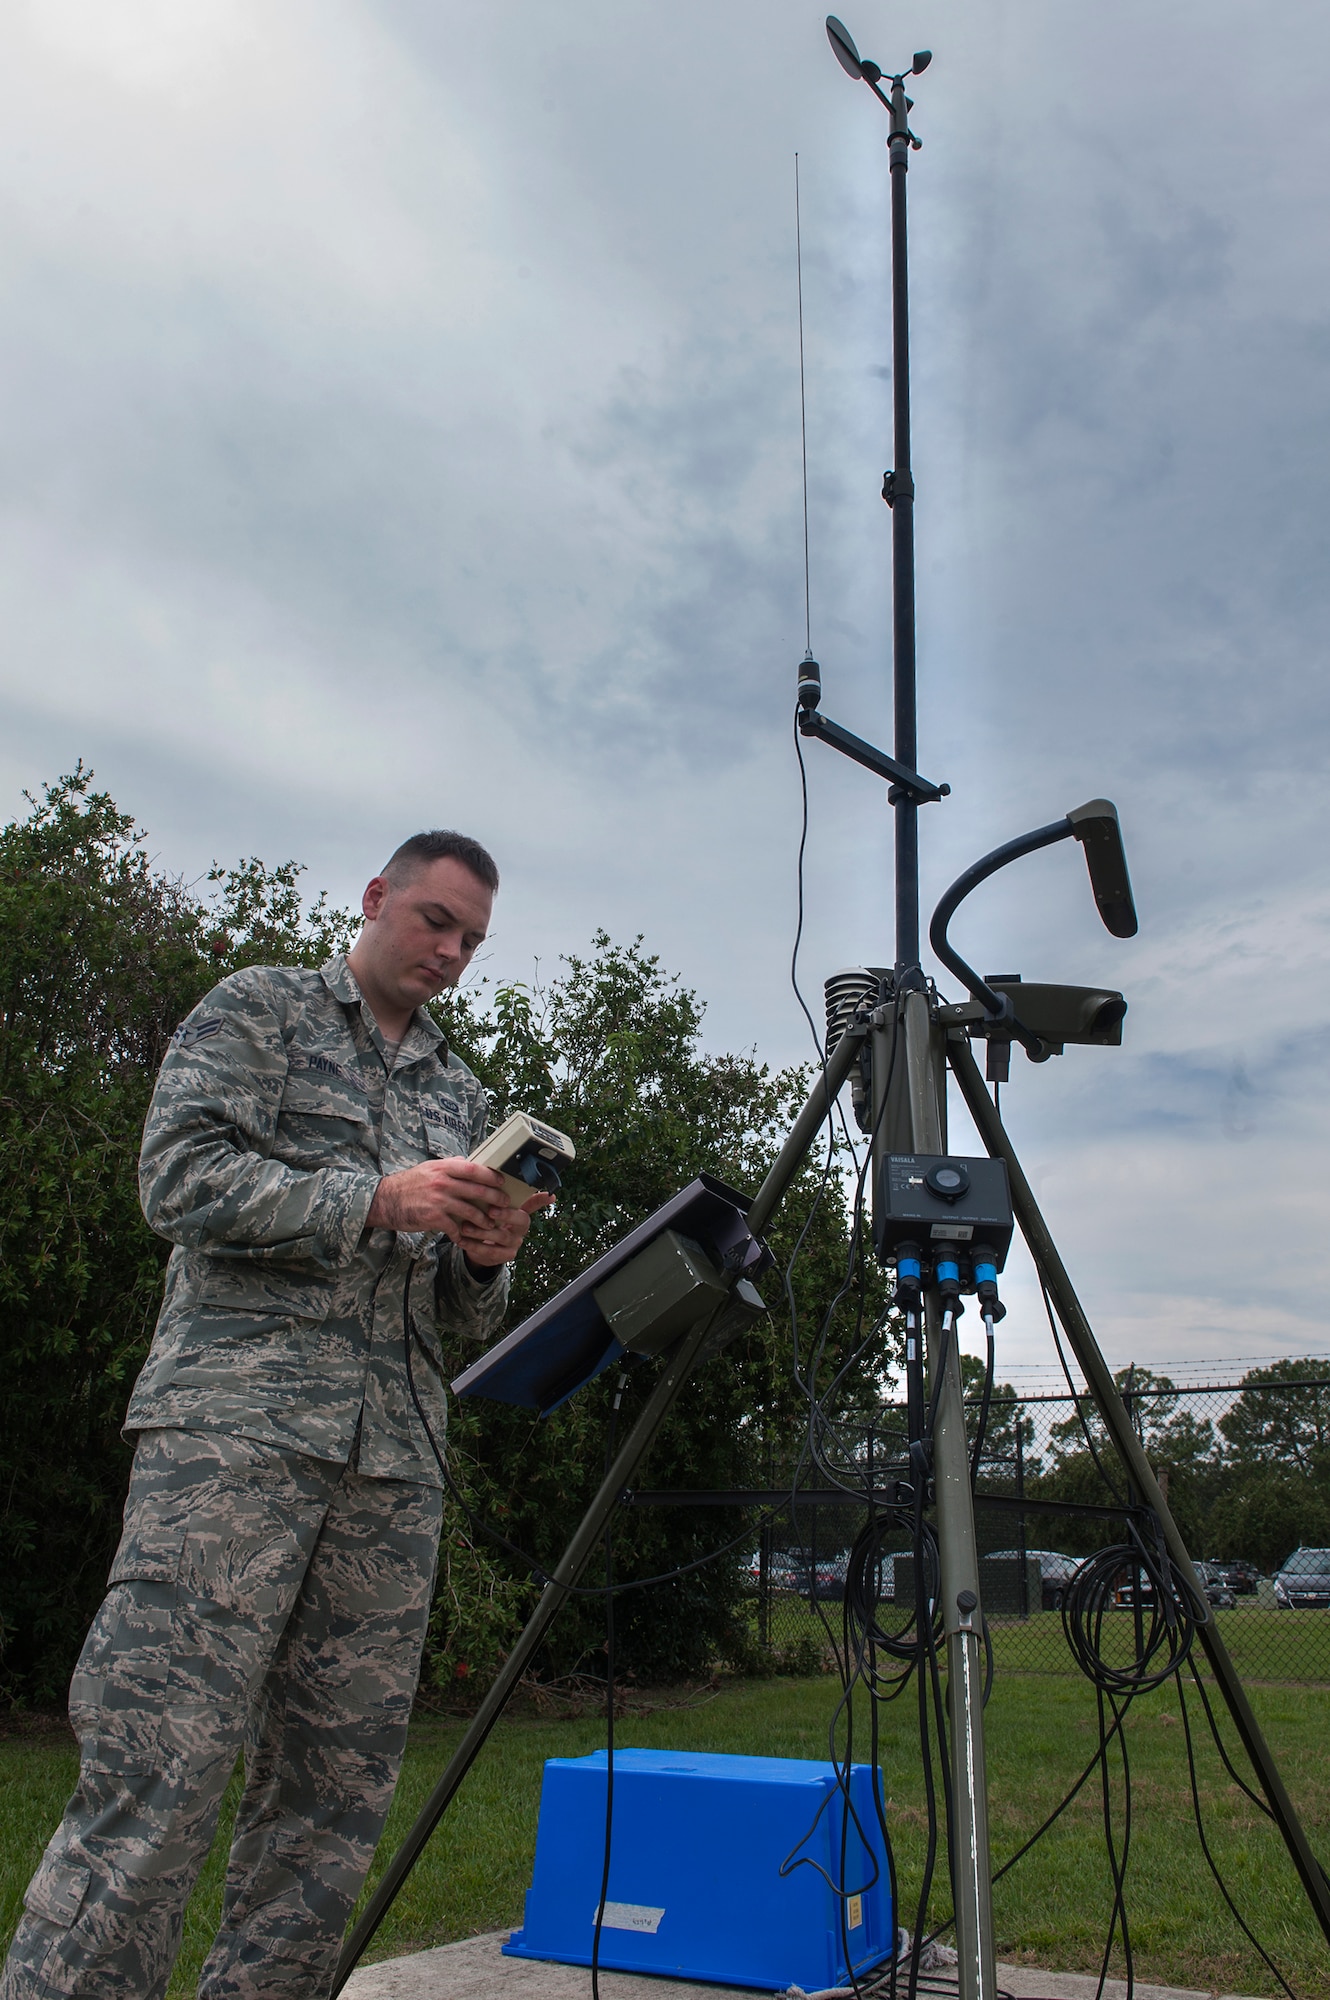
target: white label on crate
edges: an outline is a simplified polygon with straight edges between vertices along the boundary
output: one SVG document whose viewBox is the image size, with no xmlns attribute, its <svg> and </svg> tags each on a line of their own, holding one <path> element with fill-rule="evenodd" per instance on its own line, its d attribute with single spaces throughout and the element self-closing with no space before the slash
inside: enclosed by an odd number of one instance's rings
<svg viewBox="0 0 1330 2000">
<path fill-rule="evenodd" d="M 861 1927 L 863 1921 L 862 1898 L 858 1893 L 847 1898 L 846 1913 L 847 1928 L 852 1930 Z"/>
<path fill-rule="evenodd" d="M 641 1933 L 656 1934 L 665 1913 L 665 1909 L 619 1902 L 605 1901 L 602 1928 L 614 1929 Z M 592 1920 L 594 1925 L 596 1913 L 593 1909 Z"/>
</svg>

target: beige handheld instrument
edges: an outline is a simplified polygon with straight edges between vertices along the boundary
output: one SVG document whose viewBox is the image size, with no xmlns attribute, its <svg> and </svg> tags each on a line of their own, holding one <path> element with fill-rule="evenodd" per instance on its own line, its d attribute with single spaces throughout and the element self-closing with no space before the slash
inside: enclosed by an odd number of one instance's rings
<svg viewBox="0 0 1330 2000">
<path fill-rule="evenodd" d="M 524 1113 L 513 1113 L 469 1155 L 473 1161 L 496 1170 L 503 1176 L 511 1205 L 520 1207 L 535 1192 L 557 1193 L 561 1185 L 562 1172 L 576 1157 L 572 1139 Z"/>
</svg>

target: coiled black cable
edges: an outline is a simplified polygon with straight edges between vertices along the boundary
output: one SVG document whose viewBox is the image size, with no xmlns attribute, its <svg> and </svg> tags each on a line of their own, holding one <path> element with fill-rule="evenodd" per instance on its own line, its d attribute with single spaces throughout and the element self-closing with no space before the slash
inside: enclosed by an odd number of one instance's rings
<svg viewBox="0 0 1330 2000">
<path fill-rule="evenodd" d="M 1082 1563 L 1066 1587 L 1061 1616 L 1067 1643 L 1082 1673 L 1104 1694 L 1121 1699 L 1161 1686 L 1188 1661 L 1198 1624 L 1208 1621 L 1208 1606 L 1198 1602 L 1186 1580 L 1157 1535 L 1153 1548 L 1146 1536 L 1135 1532 L 1131 1541 L 1102 1549 Z M 1120 1657 L 1123 1628 L 1111 1615 L 1125 1606 L 1137 1614 L 1131 1657 L 1123 1662 Z"/>
<path fill-rule="evenodd" d="M 898 1670 L 884 1675 L 873 1667 L 871 1677 L 874 1688 L 898 1692 L 926 1648 L 919 1626 L 919 1597 L 922 1593 L 936 1645 L 944 1635 L 940 1597 L 940 1559 L 935 1529 L 929 1521 L 922 1521 L 914 1562 L 923 1562 L 923 1593 L 910 1589 L 908 1614 L 901 1623 L 885 1619 L 885 1603 L 901 1604 L 899 1581 L 903 1565 L 899 1554 L 885 1547 L 904 1533 L 914 1537 L 913 1509 L 902 1507 L 873 1512 L 850 1551 L 844 1584 L 844 1615 L 848 1637 L 856 1649 L 864 1643 L 901 1665 Z M 893 1596 L 886 1600 L 882 1586 L 886 1560 L 893 1564 Z"/>
</svg>

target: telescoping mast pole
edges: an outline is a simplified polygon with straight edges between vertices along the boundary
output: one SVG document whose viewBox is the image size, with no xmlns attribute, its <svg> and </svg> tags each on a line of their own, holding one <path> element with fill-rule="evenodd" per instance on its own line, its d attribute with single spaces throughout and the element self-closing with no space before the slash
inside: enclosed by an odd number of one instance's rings
<svg viewBox="0 0 1330 2000">
<path fill-rule="evenodd" d="M 889 1098 L 873 1118 L 874 1199 L 887 1152 L 901 1147 L 920 1155 L 946 1152 L 945 1045 L 931 1020 L 927 982 L 920 963 L 918 812 L 920 804 L 946 790 L 918 781 L 914 510 L 910 413 L 907 181 L 910 154 L 920 143 L 910 131 L 906 76 L 921 74 L 931 60 L 930 51 L 916 53 L 910 70 L 885 79 L 879 65 L 861 57 L 844 25 L 833 16 L 826 21 L 830 45 L 847 74 L 866 82 L 891 115 L 888 140 L 891 230 L 894 467 L 884 476 L 883 497 L 892 511 L 894 764 L 899 772 L 887 794 L 894 810 L 895 932 L 894 1037 L 903 1038 L 905 1062 L 891 1061 Z M 941 1301 L 934 1286 L 923 1294 L 923 1318 L 935 1409 L 932 1462 L 940 1558 L 940 1587 L 946 1646 L 952 1763 L 948 1826 L 958 1960 L 959 2000 L 995 2000 L 996 1983 L 982 1696 L 982 1625 L 977 1548 L 957 1339 L 944 1336 Z M 874 1036 L 875 1060 L 882 1063 L 887 1036 Z"/>
<path fill-rule="evenodd" d="M 884 476 L 883 495 L 892 511 L 892 557 L 894 750 L 897 760 L 911 769 L 917 768 L 916 627 L 914 556 L 914 486 L 911 469 L 907 204 L 907 177 L 911 139 L 903 76 L 893 78 L 890 96 L 891 125 L 889 138 L 892 282 L 893 469 Z M 917 798 L 899 785 L 889 793 L 894 808 L 896 969 L 898 988 L 921 984 Z"/>
</svg>

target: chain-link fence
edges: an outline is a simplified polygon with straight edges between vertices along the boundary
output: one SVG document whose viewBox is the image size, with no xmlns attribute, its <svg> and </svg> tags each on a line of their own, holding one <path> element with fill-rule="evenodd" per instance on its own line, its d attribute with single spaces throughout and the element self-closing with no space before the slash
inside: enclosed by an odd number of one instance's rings
<svg viewBox="0 0 1330 2000">
<path fill-rule="evenodd" d="M 1330 1365 L 1316 1375 L 1278 1363 L 1234 1383 L 1182 1390 L 1142 1369 L 1119 1378 L 1132 1419 L 1194 1560 L 1226 1645 L 1245 1680 L 1330 1682 Z M 983 1431 L 974 1487 L 983 1606 L 998 1671 L 1075 1672 L 1060 1618 L 1063 1595 L 1080 1562 L 1106 1546 L 1129 1543 L 1129 1521 L 1143 1525 L 1135 1497 L 1086 1395 L 1016 1395 L 1006 1387 L 994 1392 L 984 1414 L 979 1393 L 966 1398 L 970 1440 Z M 755 1511 L 754 1547 L 747 1567 L 748 1599 L 757 1642 L 791 1667 L 809 1666 L 839 1630 L 846 1575 L 870 1505 L 889 1510 L 909 1472 L 906 1408 L 902 1402 L 823 1424 L 812 1456 L 755 1446 L 753 1487 L 723 1495 L 638 1494 L 636 1500 L 747 1505 Z M 875 1580 L 883 1625 L 906 1622 L 916 1600 L 910 1528 L 903 1518 L 899 1532 L 882 1536 Z M 1148 1583 L 1125 1561 L 1110 1616 L 1122 1615 L 1124 1649 L 1150 1609 Z"/>
</svg>

